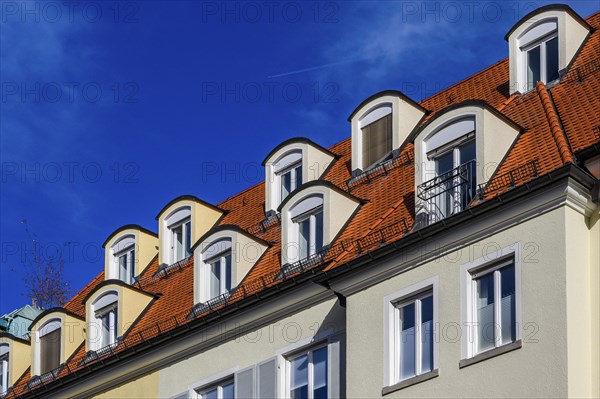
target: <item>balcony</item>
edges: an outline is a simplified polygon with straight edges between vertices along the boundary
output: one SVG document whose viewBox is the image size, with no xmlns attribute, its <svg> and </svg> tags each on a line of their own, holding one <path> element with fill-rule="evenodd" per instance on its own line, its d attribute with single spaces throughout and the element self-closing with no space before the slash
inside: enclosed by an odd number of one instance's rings
<svg viewBox="0 0 600 399">
<path fill-rule="evenodd" d="M 418 209 L 418 221 L 423 227 L 437 222 L 461 211 L 467 208 L 475 196 L 476 192 L 476 160 L 472 160 L 421 184 L 417 188 L 417 196 L 421 200 L 420 209 Z"/>
</svg>

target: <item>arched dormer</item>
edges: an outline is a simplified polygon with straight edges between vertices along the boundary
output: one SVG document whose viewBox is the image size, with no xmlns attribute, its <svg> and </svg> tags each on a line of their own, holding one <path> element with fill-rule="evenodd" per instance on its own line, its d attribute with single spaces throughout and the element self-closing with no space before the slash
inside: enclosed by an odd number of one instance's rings
<svg viewBox="0 0 600 399">
<path fill-rule="evenodd" d="M 30 343 L 22 339 L 16 337 L 8 333 L 0 333 L 0 396 L 5 393 L 11 388 L 27 369 L 30 365 L 30 361 L 31 357 L 30 352 Z"/>
<path fill-rule="evenodd" d="M 86 351 L 97 351 L 107 346 L 117 344 L 150 303 L 154 297 L 147 293 L 127 284 L 120 280 L 106 280 L 95 287 L 83 300 L 86 311 L 86 324 L 87 328 L 86 341 Z"/>
<path fill-rule="evenodd" d="M 170 265 L 189 257 L 192 253 L 191 249 L 193 244 L 203 235 L 214 226 L 224 213 L 224 211 L 193 196 L 189 195 L 185 195 L 174 199 L 165 206 L 159 213 L 156 218 L 159 224 L 159 265 L 165 264 Z"/>
<path fill-rule="evenodd" d="M 426 224 L 432 223 L 464 210 L 475 197 L 478 185 L 487 181 L 496 170 L 522 129 L 516 124 L 483 101 L 470 100 L 449 107 L 441 111 L 418 130 L 414 140 L 416 169 L 415 188 L 417 214 L 427 215 Z"/>
<path fill-rule="evenodd" d="M 242 230 L 238 226 L 222 225 L 213 229 L 200 239 L 193 248 L 194 258 L 194 300 L 195 304 L 204 303 L 219 296 L 227 295 L 235 289 L 268 248 L 268 243 Z"/>
<path fill-rule="evenodd" d="M 336 156 L 326 149 L 305 138 L 293 138 L 282 143 L 269 153 L 262 163 L 266 170 L 265 185 L 265 210 L 267 214 L 275 212 L 283 200 L 293 191 L 305 183 L 320 179 L 331 164 Z"/>
<path fill-rule="evenodd" d="M 360 201 L 329 182 L 315 181 L 300 188 L 293 192 L 280 206 L 282 226 L 282 265 L 294 263 L 319 253 L 324 248 L 331 244 L 360 205 Z"/>
<path fill-rule="evenodd" d="M 31 376 L 47 374 L 49 372 L 55 372 L 77 349 L 85 339 L 85 320 L 79 316 L 62 308 L 52 308 L 41 313 L 32 323 L 30 328 L 31 334 Z"/>
<path fill-rule="evenodd" d="M 389 90 L 375 94 L 363 101 L 353 112 L 348 119 L 351 123 L 352 135 L 352 173 L 358 173 L 376 166 L 382 162 L 393 157 L 403 145 L 411 133 L 426 114 L 426 110 L 399 91 Z"/>
<path fill-rule="evenodd" d="M 539 8 L 528 14 L 513 26 L 505 37 L 509 44 L 510 84 L 510 94 L 517 92 L 525 92 L 534 88 L 537 81 L 549 83 L 559 78 L 571 62 L 591 31 L 591 27 L 577 14 L 569 6 L 556 4 Z"/>
<path fill-rule="evenodd" d="M 158 249 L 158 235 L 138 225 L 129 224 L 121 227 L 113 232 L 102 245 L 105 250 L 105 279 L 109 280 L 114 279 L 118 279 L 128 284 L 132 284 L 135 280 L 157 255 Z"/>
</svg>

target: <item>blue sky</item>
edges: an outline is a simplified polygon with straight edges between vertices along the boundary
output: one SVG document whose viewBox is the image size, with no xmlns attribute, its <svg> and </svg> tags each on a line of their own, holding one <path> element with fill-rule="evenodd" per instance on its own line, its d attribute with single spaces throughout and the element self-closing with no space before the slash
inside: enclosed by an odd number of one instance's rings
<svg viewBox="0 0 600 399">
<path fill-rule="evenodd" d="M 547 3 L 539 1 L 518 2 L 482 1 L 478 2 L 364 1 L 333 2 L 293 1 L 247 2 L 233 1 L 122 1 L 26 2 L 0 1 L 0 154 L 1 158 L 0 239 L 2 246 L 0 270 L 0 315 L 26 303 L 22 275 L 23 263 L 31 260 L 31 247 L 25 227 L 38 238 L 44 256 L 60 250 L 65 261 L 65 276 L 78 290 L 103 269 L 102 243 L 112 231 L 124 224 L 137 223 L 156 232 L 155 214 L 172 198 L 189 193 L 215 204 L 264 178 L 260 163 L 272 148 L 289 137 L 305 136 L 326 147 L 347 138 L 351 132 L 347 117 L 360 102 L 373 93 L 386 89 L 398 89 L 418 101 L 506 57 L 509 51 L 503 35 L 526 13 Z M 600 9 L 600 0 L 567 2 L 582 16 L 587 16 Z"/>
</svg>

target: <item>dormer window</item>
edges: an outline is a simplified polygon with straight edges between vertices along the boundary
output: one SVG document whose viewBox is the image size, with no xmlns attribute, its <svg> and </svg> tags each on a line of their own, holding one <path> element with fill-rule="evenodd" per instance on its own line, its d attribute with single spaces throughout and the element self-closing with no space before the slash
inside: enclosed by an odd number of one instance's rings
<svg viewBox="0 0 600 399">
<path fill-rule="evenodd" d="M 119 279 L 124 282 L 128 284 L 132 284 L 135 278 L 135 246 L 133 243 L 124 249 L 117 253 L 115 255 L 119 269 Z"/>
<path fill-rule="evenodd" d="M 60 319 L 54 319 L 47 322 L 40 330 L 40 343 L 39 348 L 40 364 L 40 374 L 42 375 L 58 368 L 61 362 L 61 331 L 62 331 Z"/>
<path fill-rule="evenodd" d="M 392 143 L 392 105 L 386 105 L 373 111 L 361 121 L 363 165 L 363 171 L 372 166 L 380 163 L 385 159 L 390 156 L 393 148 Z"/>
<path fill-rule="evenodd" d="M 279 173 L 278 174 L 280 180 L 281 194 L 281 202 L 293 191 L 302 184 L 302 166 L 301 162 L 297 162 L 285 170 Z"/>
<path fill-rule="evenodd" d="M 206 258 L 205 262 L 210 268 L 209 280 L 207 288 L 209 293 L 209 298 L 215 298 L 221 295 L 228 294 L 233 289 L 233 276 L 234 274 L 232 262 L 231 239 L 227 239 L 215 243 L 205 251 L 204 255 Z"/>
<path fill-rule="evenodd" d="M 156 234 L 138 225 L 129 224 L 121 227 L 111 233 L 103 245 L 105 249 L 105 280 L 119 280 L 130 285 L 136 282 L 136 279 L 151 262 L 156 255 L 158 247 L 158 240 Z"/>
<path fill-rule="evenodd" d="M 526 15 L 512 27 L 505 37 L 509 44 L 510 94 L 532 90 L 539 81 L 547 84 L 559 78 L 561 71 L 565 71 L 578 52 L 591 31 L 590 25 L 566 5 L 555 4 L 539 8 Z"/>
<path fill-rule="evenodd" d="M 538 81 L 547 83 L 559 78 L 559 53 L 557 24 L 556 20 L 551 20 L 537 25 L 526 33 L 519 40 L 521 45 L 522 57 L 524 57 L 523 63 L 526 69 L 527 85 L 527 91 L 532 90 Z"/>
<path fill-rule="evenodd" d="M 297 239 L 297 246 L 299 259 L 305 259 L 323 250 L 323 196 L 316 196 L 310 197 L 295 207 L 291 211 L 292 221 L 295 225 L 295 231 Z"/>
<path fill-rule="evenodd" d="M 190 256 L 191 254 L 191 221 L 189 217 L 173 225 L 169 226 L 169 229 L 171 233 L 171 263 L 177 262 Z"/>
<path fill-rule="evenodd" d="M 97 350 L 114 344 L 117 342 L 118 332 L 118 296 L 116 292 L 109 292 L 97 299 L 92 305 L 92 309 L 94 314 L 94 318 L 92 321 L 96 331 L 91 332 L 91 336 L 96 335 L 91 341 L 91 350 Z"/>
<path fill-rule="evenodd" d="M 0 344 L 0 395 L 6 393 L 9 387 L 9 344 Z"/>
</svg>

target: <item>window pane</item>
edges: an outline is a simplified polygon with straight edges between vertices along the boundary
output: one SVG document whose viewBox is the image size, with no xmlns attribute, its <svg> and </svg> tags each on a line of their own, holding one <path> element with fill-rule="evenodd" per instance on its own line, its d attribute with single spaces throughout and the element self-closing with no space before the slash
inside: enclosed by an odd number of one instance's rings
<svg viewBox="0 0 600 399">
<path fill-rule="evenodd" d="M 122 281 L 127 281 L 127 254 L 124 254 L 118 258 L 119 262 L 119 279 Z"/>
<path fill-rule="evenodd" d="M 469 141 L 461 145 L 459 149 L 460 155 L 460 164 L 463 165 L 469 163 L 466 173 L 467 182 L 461 185 L 461 209 L 466 208 L 473 198 L 476 192 L 476 162 L 470 162 L 476 160 L 476 149 L 475 140 L 469 140 Z"/>
<path fill-rule="evenodd" d="M 223 385 L 222 390 L 222 399 L 234 399 L 234 383 L 233 382 Z"/>
<path fill-rule="evenodd" d="M 298 247 L 299 253 L 299 259 L 305 259 L 309 254 L 310 232 L 310 218 L 308 218 L 298 223 L 299 231 L 299 240 L 298 244 L 299 248 Z"/>
<path fill-rule="evenodd" d="M 491 273 L 482 277 L 477 280 L 477 305 L 478 353 L 494 347 L 494 334 L 495 327 L 494 320 L 494 277 L 493 273 Z"/>
<path fill-rule="evenodd" d="M 313 385 L 314 399 L 326 399 L 328 391 L 327 386 L 327 358 L 328 356 L 327 347 L 323 347 L 313 352 Z"/>
<path fill-rule="evenodd" d="M 304 399 L 308 398 L 308 358 L 307 354 L 302 356 L 294 359 L 290 362 L 290 379 L 290 395 L 292 399 Z"/>
<path fill-rule="evenodd" d="M 130 253 L 130 257 L 129 276 L 129 280 L 126 282 L 130 283 L 133 283 L 135 276 L 135 250 L 132 250 Z"/>
<path fill-rule="evenodd" d="M 174 247 L 175 251 L 174 256 L 176 257 L 172 260 L 175 262 L 179 261 L 179 260 L 183 259 L 183 243 L 182 230 L 182 226 L 179 226 L 173 230 L 174 242 Z"/>
<path fill-rule="evenodd" d="M 100 347 L 103 348 L 109 345 L 110 343 L 110 312 L 104 314 L 101 318 L 101 343 Z"/>
<path fill-rule="evenodd" d="M 440 156 L 435 159 L 436 173 L 442 184 L 438 185 L 434 194 L 438 195 L 432 198 L 435 202 L 436 209 L 433 212 L 440 213 L 440 217 L 446 217 L 452 214 L 453 206 L 453 198 L 454 192 L 452 179 L 449 173 L 454 167 L 454 159 L 453 152 L 451 151 Z"/>
<path fill-rule="evenodd" d="M 323 212 L 320 212 L 315 215 L 315 228 L 316 232 L 315 243 L 315 252 L 319 252 L 322 250 L 323 246 Z"/>
<path fill-rule="evenodd" d="M 403 379 L 414 376 L 416 371 L 415 366 L 415 304 L 412 303 L 405 306 L 400 309 L 401 326 L 400 349 L 400 378 Z"/>
<path fill-rule="evenodd" d="M 210 298 L 214 298 L 220 294 L 220 286 L 221 264 L 220 259 L 211 264 L 210 285 Z"/>
<path fill-rule="evenodd" d="M 363 167 L 367 167 L 380 160 L 388 153 L 392 152 L 392 114 L 390 114 L 362 128 L 363 140 Z"/>
<path fill-rule="evenodd" d="M 3 382 L 6 378 L 7 381 L 9 379 L 5 377 L 5 373 L 9 372 L 8 371 L 7 367 L 5 367 L 5 363 L 8 363 L 3 360 L 0 360 L 0 393 L 4 393 L 5 392 L 7 388 L 4 384 Z"/>
<path fill-rule="evenodd" d="M 558 54 L 558 37 L 556 37 L 546 42 L 546 69 L 547 77 L 546 82 L 553 81 L 559 77 Z"/>
<path fill-rule="evenodd" d="M 191 222 L 187 222 L 186 224 L 185 222 L 185 257 L 187 257 L 191 255 Z"/>
<path fill-rule="evenodd" d="M 541 71 L 540 50 L 540 46 L 539 46 L 532 49 L 527 52 L 527 86 L 528 90 L 533 89 L 536 83 L 541 80 Z"/>
<path fill-rule="evenodd" d="M 513 265 L 500 270 L 501 278 L 501 327 L 502 343 L 507 343 L 515 341 L 516 337 L 515 312 L 515 269 Z"/>
<path fill-rule="evenodd" d="M 232 285 L 232 270 L 231 257 L 231 253 L 229 253 L 224 257 L 225 261 L 225 288 L 227 291 L 231 291 Z"/>
<path fill-rule="evenodd" d="M 40 338 L 41 364 L 41 374 L 43 374 L 58 368 L 60 364 L 61 333 L 61 329 L 59 328 L 45 335 Z"/>
<path fill-rule="evenodd" d="M 208 391 L 203 395 L 202 396 L 203 399 L 218 399 L 217 391 L 216 387 L 214 390 Z"/>
<path fill-rule="evenodd" d="M 302 165 L 299 166 L 295 168 L 296 180 L 295 189 L 303 184 L 302 175 Z"/>
<path fill-rule="evenodd" d="M 292 190 L 291 174 L 291 170 L 281 175 L 281 200 L 283 201 L 289 194 Z"/>
<path fill-rule="evenodd" d="M 421 373 L 433 370 L 433 327 L 433 296 L 429 296 L 421 300 L 421 344 L 422 348 L 421 359 Z"/>
</svg>

